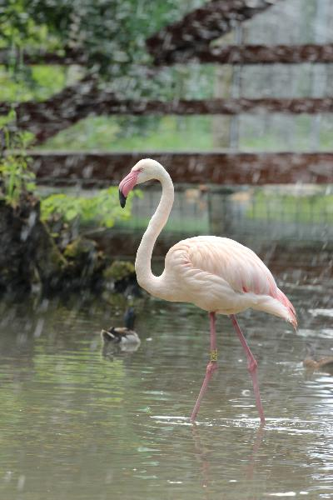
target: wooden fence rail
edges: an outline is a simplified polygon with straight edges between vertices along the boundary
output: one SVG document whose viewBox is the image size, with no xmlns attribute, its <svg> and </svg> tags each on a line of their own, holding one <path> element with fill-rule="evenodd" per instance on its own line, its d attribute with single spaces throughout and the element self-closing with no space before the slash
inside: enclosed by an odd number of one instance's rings
<svg viewBox="0 0 333 500">
<path fill-rule="evenodd" d="M 208 63 L 237 65 L 270 64 L 293 64 L 310 63 L 314 64 L 318 63 L 325 64 L 333 63 L 333 44 L 273 45 L 262 45 L 258 44 L 244 45 L 230 45 L 219 47 L 202 47 L 192 52 L 157 53 L 154 59 L 155 68 L 150 66 L 141 66 L 140 70 L 151 75 L 160 69 L 155 66 L 167 66 L 179 63 L 187 63 L 193 61 L 199 63 Z M 8 50 L 2 49 L 0 52 L 0 64 L 7 64 L 11 58 L 19 58 L 24 64 L 29 65 L 45 64 L 46 65 L 61 65 L 66 66 L 76 64 L 81 65 L 87 65 L 87 54 L 82 51 L 76 51 L 67 49 L 61 54 L 46 52 L 15 54 Z"/>
<path fill-rule="evenodd" d="M 237 115 L 243 113 L 271 113 L 300 114 L 333 113 L 333 98 L 304 98 L 286 99 L 272 98 L 250 99 L 243 98 L 235 99 L 175 100 L 168 102 L 156 100 L 148 101 L 119 100 L 111 93 L 101 91 L 95 88 L 94 82 L 89 82 L 84 89 L 84 83 L 79 83 L 72 87 L 67 88 L 58 94 L 45 101 L 39 102 L 27 102 L 16 104 L 14 108 L 17 116 L 16 124 L 21 129 L 30 131 L 35 134 L 36 143 L 40 143 L 81 120 L 89 116 L 108 115 L 165 115 L 169 114 L 176 115 Z M 8 113 L 12 106 L 7 103 L 0 102 L 0 115 Z"/>
<path fill-rule="evenodd" d="M 130 169 L 138 160 L 148 156 L 160 161 L 167 168 L 175 182 L 182 183 L 212 183 L 222 185 L 244 184 L 249 185 L 304 183 L 333 183 L 333 153 L 244 153 L 218 152 L 208 153 L 178 152 L 107 153 L 98 152 L 94 153 L 42 152 L 30 151 L 29 155 L 33 160 L 33 168 L 40 184 L 66 185 L 81 183 L 85 186 L 116 184 Z"/>
<path fill-rule="evenodd" d="M 229 45 L 221 47 L 203 47 L 190 52 L 171 52 L 156 54 L 154 58 L 154 64 L 157 66 L 164 66 L 191 62 L 202 63 L 228 64 L 233 65 L 239 64 L 244 65 L 265 64 L 286 64 L 317 63 L 326 64 L 333 63 L 333 44 L 318 45 L 316 44 L 306 44 L 302 45 L 277 45 L 273 46 L 265 45 Z"/>
<path fill-rule="evenodd" d="M 232 99 L 218 99 L 190 100 L 176 99 L 169 101 L 153 100 L 149 101 L 119 100 L 112 95 L 105 92 L 96 92 L 84 95 L 79 102 L 73 101 L 71 110 L 70 101 L 67 109 L 63 111 L 64 119 L 70 120 L 73 115 L 81 119 L 89 115 L 197 115 L 237 115 L 243 113 L 269 113 L 302 114 L 333 113 L 333 97 L 319 98 L 264 98 L 250 99 L 246 98 Z M 47 111 L 53 112 L 51 122 L 58 118 L 63 107 L 55 110 L 52 98 L 48 101 L 37 102 L 33 101 L 22 103 L 12 106 L 7 103 L 0 102 L 0 115 L 7 114 L 13 106 L 20 120 L 27 122 L 30 117 L 34 117 L 34 122 L 41 124 L 46 123 L 50 120 L 47 115 Z"/>
</svg>

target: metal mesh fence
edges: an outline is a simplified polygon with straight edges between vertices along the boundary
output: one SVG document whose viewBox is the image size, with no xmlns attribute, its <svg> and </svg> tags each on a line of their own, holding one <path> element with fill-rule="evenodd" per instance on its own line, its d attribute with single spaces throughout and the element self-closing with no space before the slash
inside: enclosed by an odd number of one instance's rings
<svg viewBox="0 0 333 500">
<path fill-rule="evenodd" d="M 176 185 L 175 203 L 167 225 L 164 231 L 186 236 L 190 235 L 211 234 L 235 237 L 254 236 L 259 239 L 314 241 L 327 242 L 333 241 L 333 186 L 270 186 L 258 188 L 241 187 L 226 189 L 202 186 L 189 187 Z M 144 194 L 143 199 L 135 199 L 133 203 L 133 215 L 131 220 L 117 224 L 115 230 L 144 230 L 159 201 L 160 195 L 160 189 L 151 187 L 143 190 Z"/>
</svg>

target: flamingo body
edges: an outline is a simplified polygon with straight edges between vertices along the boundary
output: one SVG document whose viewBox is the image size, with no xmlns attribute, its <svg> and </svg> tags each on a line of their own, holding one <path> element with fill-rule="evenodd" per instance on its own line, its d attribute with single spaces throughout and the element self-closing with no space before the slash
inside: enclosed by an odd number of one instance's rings
<svg viewBox="0 0 333 500">
<path fill-rule="evenodd" d="M 256 254 L 248 248 L 232 239 L 212 236 L 200 236 L 183 240 L 172 247 L 166 255 L 165 264 L 165 270 L 162 276 L 163 284 L 160 297 L 169 301 L 190 302 L 204 310 L 226 315 L 235 314 L 250 308 L 260 310 L 283 318 L 291 323 L 296 327 L 296 317 L 294 308 L 288 299 L 278 287 L 270 271 Z"/>
<path fill-rule="evenodd" d="M 173 302 L 189 302 L 210 313 L 210 344 L 211 348 L 210 361 L 207 366 L 205 378 L 191 417 L 194 421 L 211 377 L 216 369 L 217 356 L 215 322 L 216 314 L 229 315 L 246 354 L 261 422 L 265 422 L 257 378 L 257 364 L 234 315 L 251 307 L 280 317 L 291 323 L 296 328 L 297 324 L 296 313 L 290 301 L 278 287 L 270 271 L 253 251 L 237 242 L 228 238 L 211 236 L 201 236 L 185 239 L 173 246 L 166 255 L 164 272 L 159 276 L 155 276 L 151 269 L 152 252 L 157 238 L 167 221 L 174 201 L 174 188 L 170 176 L 161 164 L 151 159 L 143 159 L 137 163 L 119 185 L 120 205 L 124 207 L 129 193 L 136 185 L 154 179 L 162 184 L 162 194 L 160 202 L 151 220 L 138 248 L 135 264 L 138 283 L 153 296 Z"/>
</svg>

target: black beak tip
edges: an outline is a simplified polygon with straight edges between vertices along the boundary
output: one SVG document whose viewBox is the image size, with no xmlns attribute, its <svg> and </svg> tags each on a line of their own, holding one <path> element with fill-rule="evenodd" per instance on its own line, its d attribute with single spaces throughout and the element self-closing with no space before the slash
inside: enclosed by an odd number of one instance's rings
<svg viewBox="0 0 333 500">
<path fill-rule="evenodd" d="M 126 198 L 122 192 L 123 191 L 119 190 L 119 199 L 121 207 L 124 208 L 126 204 Z"/>
</svg>

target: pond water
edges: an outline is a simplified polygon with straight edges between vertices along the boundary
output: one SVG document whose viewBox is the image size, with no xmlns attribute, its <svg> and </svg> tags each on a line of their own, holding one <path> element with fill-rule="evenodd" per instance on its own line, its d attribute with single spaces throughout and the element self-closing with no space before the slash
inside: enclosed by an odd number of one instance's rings
<svg viewBox="0 0 333 500">
<path fill-rule="evenodd" d="M 333 498 L 333 379 L 329 374 L 305 371 L 302 364 L 305 343 L 310 342 L 320 355 L 333 354 L 333 283 L 323 280 L 300 285 L 286 278 L 279 284 L 292 300 L 299 314 L 300 329 L 296 335 L 284 321 L 261 313 L 248 312 L 238 317 L 259 364 L 259 377 L 267 424 L 260 428 L 244 355 L 228 318 L 218 317 L 219 368 L 203 402 L 196 425 L 191 425 L 188 418 L 202 382 L 208 357 L 209 340 L 208 319 L 205 313 L 189 305 L 165 303 L 144 297 L 136 300 L 137 321 L 136 328 L 142 340 L 141 347 L 134 353 L 109 351 L 103 354 L 99 333 L 102 327 L 121 324 L 121 314 L 125 307 L 124 299 L 118 298 L 110 305 L 104 299 L 87 297 L 46 300 L 27 299 L 18 304 L 0 302 L 0 426 L 0 497 L 7 500 L 142 499 L 254 499 L 282 497 Z"/>
</svg>

